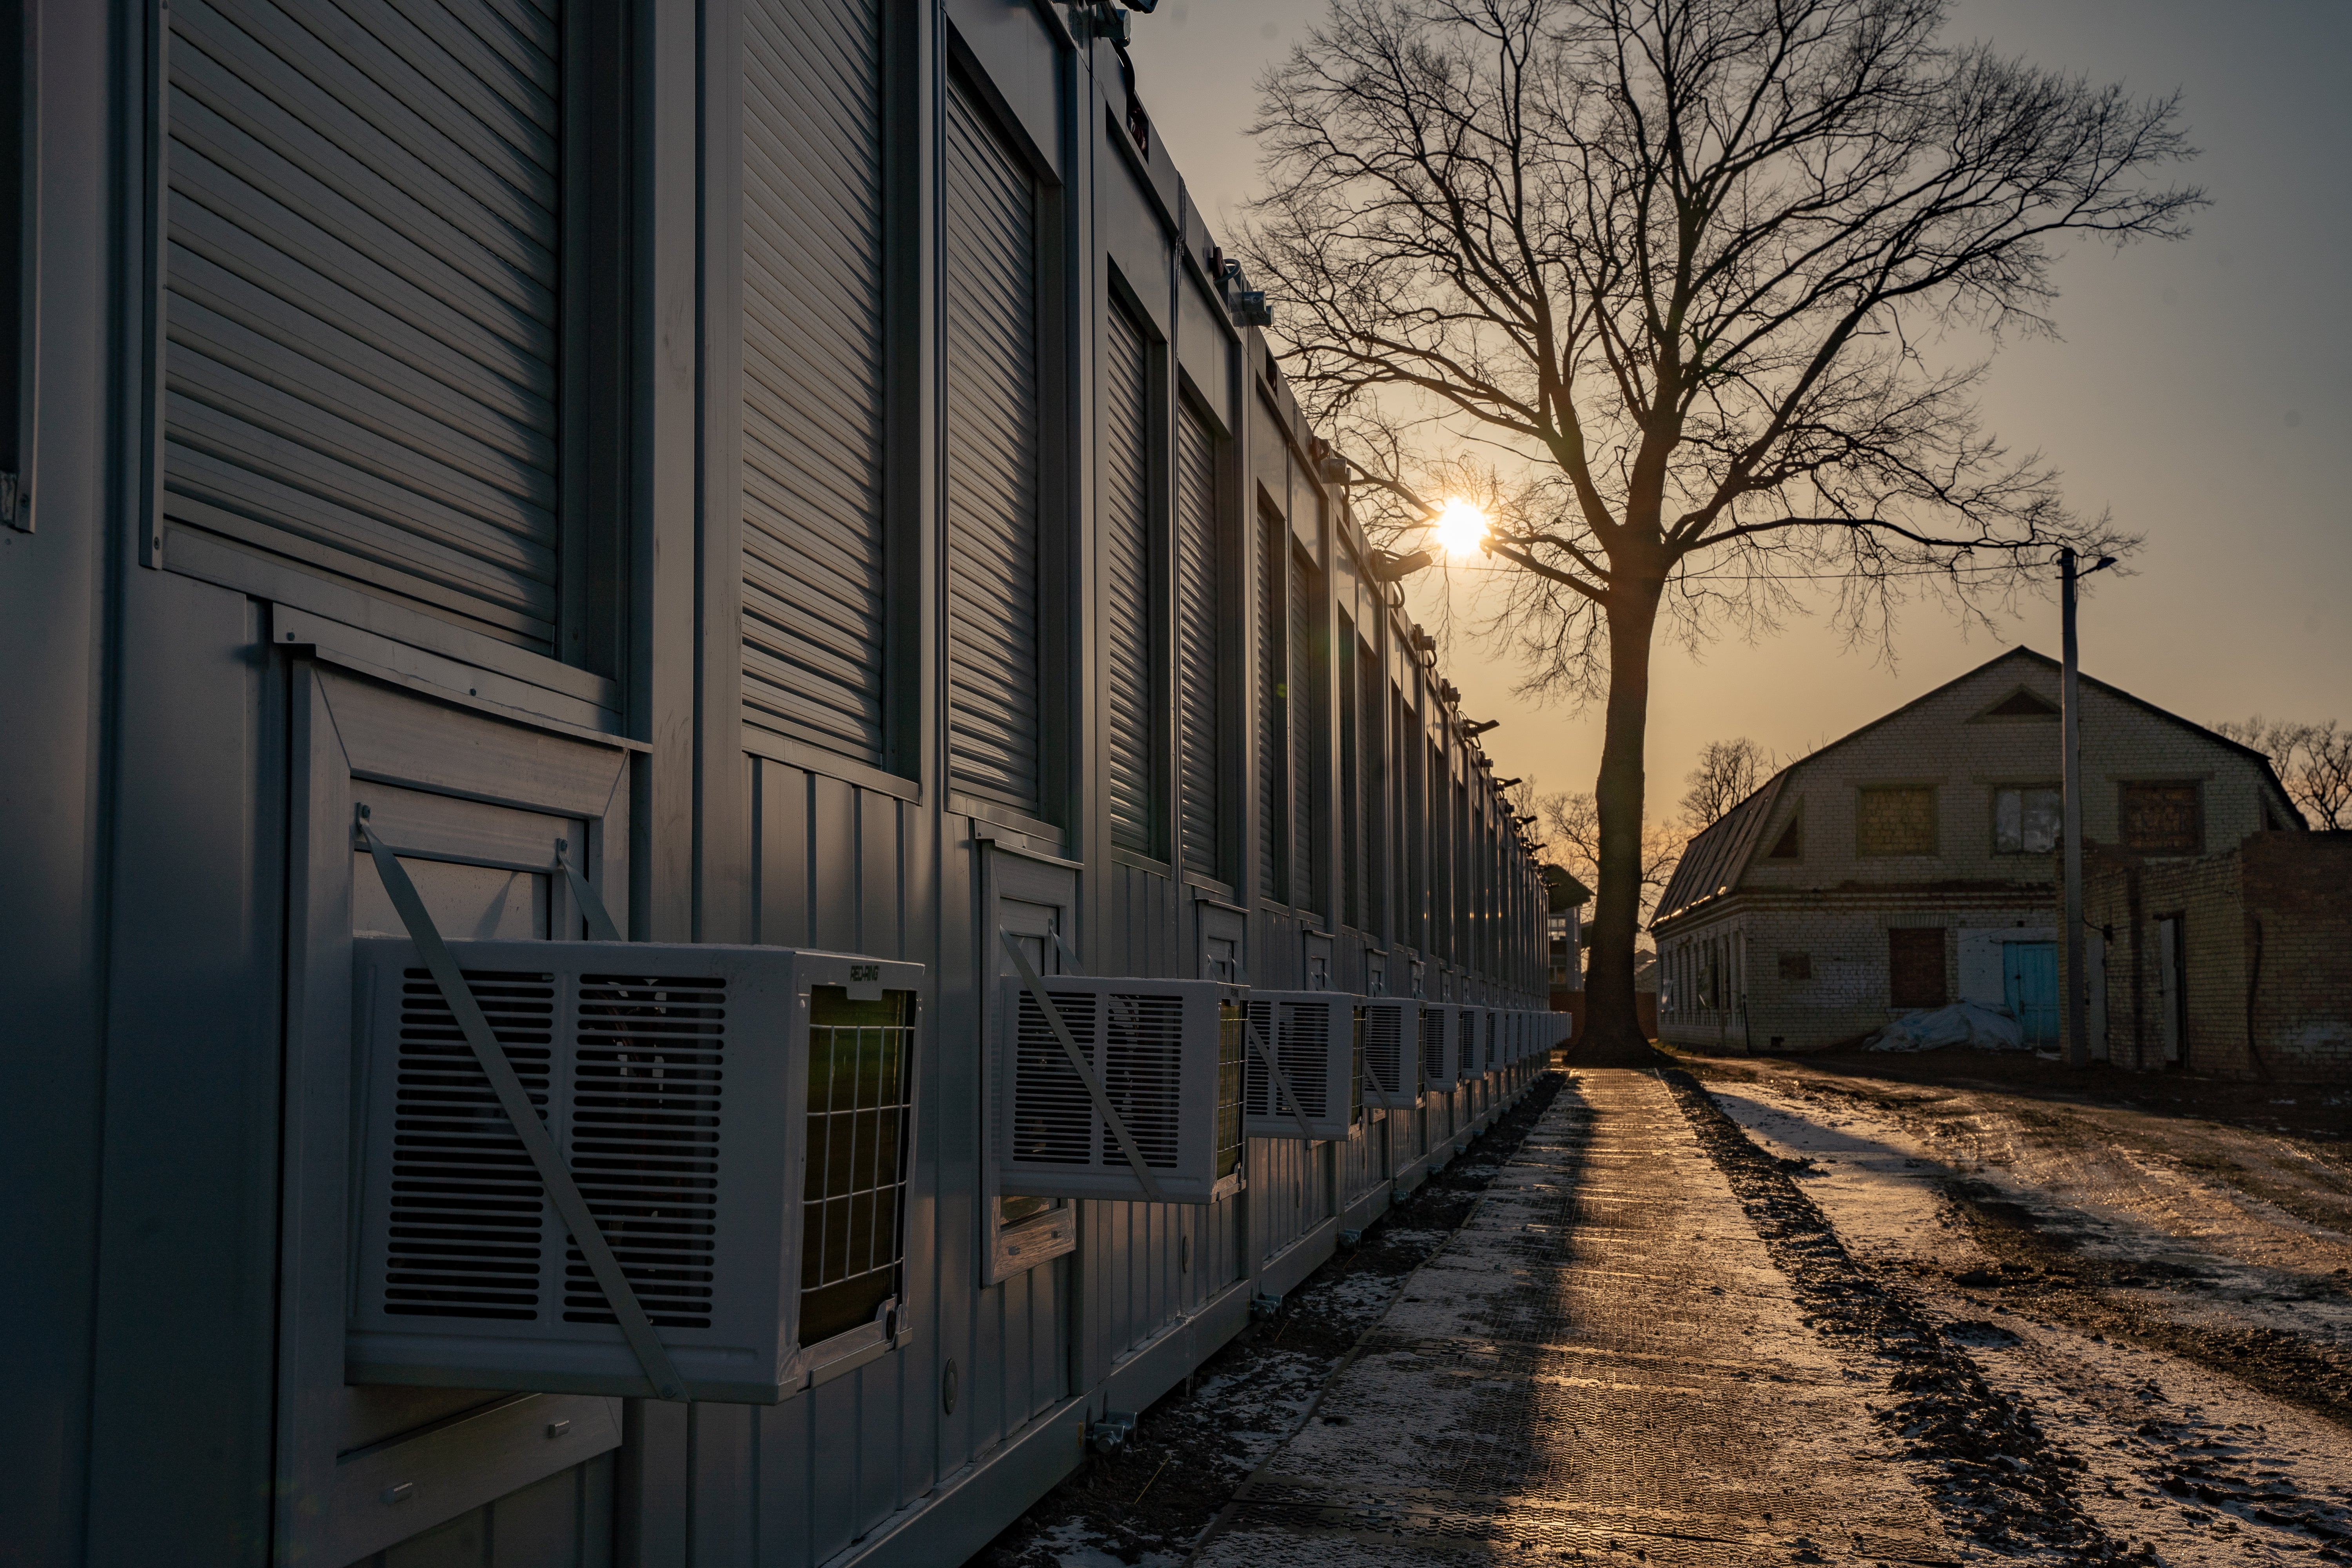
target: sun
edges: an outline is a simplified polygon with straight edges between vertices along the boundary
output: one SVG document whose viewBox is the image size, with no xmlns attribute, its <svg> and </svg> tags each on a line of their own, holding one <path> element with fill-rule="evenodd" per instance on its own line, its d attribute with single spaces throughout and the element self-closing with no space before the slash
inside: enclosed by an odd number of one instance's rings
<svg viewBox="0 0 2352 1568">
<path fill-rule="evenodd" d="M 1451 499 L 1444 503 L 1435 521 L 1436 539 L 1441 548 L 1453 556 L 1466 557 L 1481 551 L 1488 526 L 1488 520 L 1481 508 L 1467 500 Z"/>
</svg>

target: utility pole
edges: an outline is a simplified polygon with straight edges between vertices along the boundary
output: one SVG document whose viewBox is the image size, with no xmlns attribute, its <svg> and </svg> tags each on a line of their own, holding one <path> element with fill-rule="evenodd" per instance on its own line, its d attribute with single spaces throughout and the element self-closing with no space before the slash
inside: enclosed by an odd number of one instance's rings
<svg viewBox="0 0 2352 1568">
<path fill-rule="evenodd" d="M 2083 908 L 2083 852 L 2077 622 L 2077 584 L 2081 577 L 2116 564 L 2115 557 L 2104 557 L 2086 570 L 2079 569 L 2077 552 L 2070 546 L 2060 549 L 2058 559 L 2062 579 L 2062 637 L 2063 857 L 2065 973 L 2065 1038 L 2063 1058 L 2069 1068 L 2087 1068 L 2091 1060 L 2088 1029 L 2088 994 Z"/>
</svg>

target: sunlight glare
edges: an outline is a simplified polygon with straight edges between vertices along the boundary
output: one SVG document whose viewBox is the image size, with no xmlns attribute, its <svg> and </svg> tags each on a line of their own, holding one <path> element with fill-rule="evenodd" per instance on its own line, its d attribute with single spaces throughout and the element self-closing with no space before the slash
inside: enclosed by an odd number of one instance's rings
<svg viewBox="0 0 2352 1568">
<path fill-rule="evenodd" d="M 1482 509 L 1471 501 L 1452 498 L 1444 502 L 1435 521 L 1437 543 L 1448 553 L 1456 557 L 1465 557 L 1481 551 L 1489 522 Z"/>
</svg>

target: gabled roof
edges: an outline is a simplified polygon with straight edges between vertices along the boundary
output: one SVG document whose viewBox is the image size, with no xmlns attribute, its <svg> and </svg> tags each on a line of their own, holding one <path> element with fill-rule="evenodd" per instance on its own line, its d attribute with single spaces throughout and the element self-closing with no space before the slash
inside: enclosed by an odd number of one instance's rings
<svg viewBox="0 0 2352 1568">
<path fill-rule="evenodd" d="M 1744 869 L 1791 769 L 1784 768 L 1699 834 L 1686 847 L 1658 904 L 1659 919 L 1728 889 Z"/>
<path fill-rule="evenodd" d="M 1786 779 L 1796 767 L 1809 764 L 2004 664 L 2015 662 L 2059 674 L 2061 663 L 2021 645 L 2010 649 L 1823 746 L 1775 774 L 1748 797 L 1696 836 L 1686 847 L 1652 919 L 1652 926 L 1737 885 L 1753 855 L 1759 837 Z M 2301 821 L 2265 753 L 2160 708 L 2118 688 L 2078 672 L 2080 684 L 2174 724 L 2195 731 L 2211 742 L 2255 762 L 2294 822 Z"/>
</svg>

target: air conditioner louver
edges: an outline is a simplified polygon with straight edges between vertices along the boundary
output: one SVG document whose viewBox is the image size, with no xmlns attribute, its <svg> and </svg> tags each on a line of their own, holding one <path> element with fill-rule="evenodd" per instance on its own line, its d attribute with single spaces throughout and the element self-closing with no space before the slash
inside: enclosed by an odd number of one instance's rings
<svg viewBox="0 0 2352 1568">
<path fill-rule="evenodd" d="M 1422 1072 L 1419 1005 L 1409 998 L 1368 998 L 1360 1008 L 1364 1020 L 1364 1069 L 1370 1102 L 1381 1110 L 1397 1110 L 1410 1108 L 1418 1099 Z"/>
<path fill-rule="evenodd" d="M 903 1288 L 903 1189 L 908 1173 L 919 965 L 785 949 L 614 942 L 456 942 L 447 945 L 692 1399 L 772 1404 L 803 1384 L 819 1365 L 887 1346 Z M 611 1394 L 651 1391 L 602 1288 L 561 1218 L 414 942 L 363 937 L 353 944 L 359 1009 L 360 1186 L 347 1358 L 351 1381 Z"/>
<path fill-rule="evenodd" d="M 1447 1004 L 1424 1002 L 1420 1006 L 1418 1024 L 1423 1085 L 1430 1091 L 1444 1093 L 1455 1089 L 1461 1079 L 1460 1053 L 1455 1027 L 1456 1009 Z"/>
<path fill-rule="evenodd" d="M 1052 976 L 1041 987 L 1156 1186 L 1158 1201 L 1207 1205 L 1240 1189 L 1243 1175 L 1241 992 L 1218 982 Z M 1001 1187 L 1007 1195 L 1148 1201 L 1153 1198 L 1034 994 L 1017 983 L 1006 984 L 999 1043 L 997 1163 Z"/>
<path fill-rule="evenodd" d="M 1339 991 L 1278 992 L 1253 988 L 1244 1005 L 1247 1018 L 1274 1058 L 1296 1100 L 1280 1094 L 1259 1048 L 1254 1044 L 1245 1056 L 1244 1086 L 1245 1127 L 1250 1136 L 1344 1142 L 1361 1133 L 1362 1078 L 1354 1011 L 1361 999 Z"/>
</svg>

